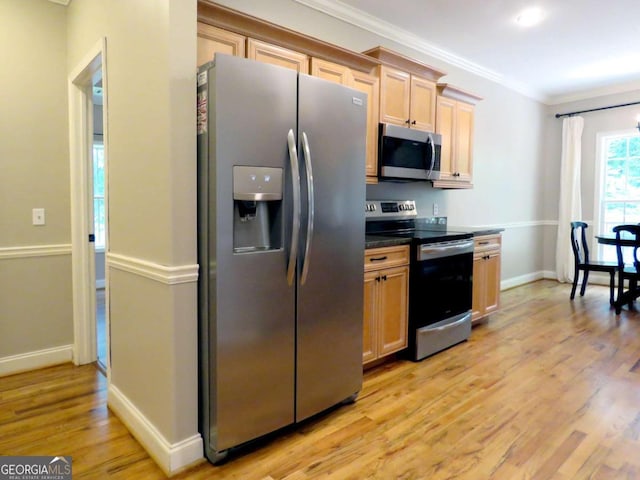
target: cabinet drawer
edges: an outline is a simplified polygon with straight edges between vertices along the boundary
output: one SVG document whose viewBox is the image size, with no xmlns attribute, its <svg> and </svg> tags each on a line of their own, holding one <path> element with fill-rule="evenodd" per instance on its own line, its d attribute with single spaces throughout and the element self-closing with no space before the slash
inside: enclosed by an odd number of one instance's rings
<svg viewBox="0 0 640 480">
<path fill-rule="evenodd" d="M 405 265 L 409 264 L 410 249 L 408 245 L 403 245 L 401 246 L 386 247 L 369 249 L 365 250 L 365 263 L 364 270 L 367 271 L 376 270 L 389 267 Z"/>
<path fill-rule="evenodd" d="M 500 251 L 501 247 L 501 237 L 500 233 L 495 235 L 491 235 L 476 237 L 474 240 L 474 255 L 483 254 L 488 254 Z"/>
</svg>

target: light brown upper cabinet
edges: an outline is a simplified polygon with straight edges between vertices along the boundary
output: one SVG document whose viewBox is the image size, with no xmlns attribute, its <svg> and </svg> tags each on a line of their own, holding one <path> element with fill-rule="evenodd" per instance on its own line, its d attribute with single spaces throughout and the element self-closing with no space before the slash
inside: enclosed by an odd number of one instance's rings
<svg viewBox="0 0 640 480">
<path fill-rule="evenodd" d="M 215 53 L 223 53 L 243 57 L 245 56 L 245 51 L 246 37 L 241 35 L 202 23 L 198 21 L 197 30 L 197 62 L 198 66 L 214 59 Z"/>
<path fill-rule="evenodd" d="M 351 87 L 367 94 L 367 122 L 366 145 L 366 174 L 368 183 L 373 183 L 377 182 L 377 154 L 378 146 L 377 142 L 378 112 L 379 82 L 376 76 L 367 74 L 336 63 L 320 59 L 314 57 L 311 60 L 311 74 L 330 81 Z"/>
<path fill-rule="evenodd" d="M 379 80 L 377 76 L 353 70 L 351 73 L 352 79 L 352 87 L 367 94 L 368 95 L 367 108 L 367 134 L 366 147 L 367 151 L 366 158 L 366 171 L 367 183 L 377 183 L 378 163 L 378 129 L 379 107 Z"/>
<path fill-rule="evenodd" d="M 313 57 L 310 62 L 311 68 L 310 74 L 326 80 L 347 86 L 351 86 L 351 75 L 350 68 L 339 64 Z"/>
<path fill-rule="evenodd" d="M 275 45 L 250 38 L 247 41 L 247 58 L 288 68 L 295 70 L 299 73 L 309 73 L 309 61 L 308 56 L 299 52 Z"/>
<path fill-rule="evenodd" d="M 445 73 L 432 67 L 382 47 L 377 47 L 364 53 L 380 60 L 384 63 L 379 67 L 380 87 L 380 122 L 387 123 L 433 132 L 435 128 L 436 102 L 436 82 Z"/>
<path fill-rule="evenodd" d="M 428 131 L 434 131 L 435 115 L 436 83 L 428 80 L 388 66 L 380 66 L 380 122 L 393 124 Z"/>
<path fill-rule="evenodd" d="M 483 98 L 447 84 L 438 84 L 438 94 L 436 104 L 436 132 L 442 135 L 441 164 L 441 173 L 440 180 L 433 182 L 434 187 L 441 188 L 472 188 L 473 160 L 474 110 L 476 103 Z"/>
</svg>

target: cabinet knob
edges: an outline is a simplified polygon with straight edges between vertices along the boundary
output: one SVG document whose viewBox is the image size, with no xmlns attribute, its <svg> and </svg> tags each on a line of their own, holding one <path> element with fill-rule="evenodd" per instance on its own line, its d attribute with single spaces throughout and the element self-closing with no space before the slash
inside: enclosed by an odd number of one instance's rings
<svg viewBox="0 0 640 480">
<path fill-rule="evenodd" d="M 413 125 L 416 125 L 416 120 L 414 120 L 410 123 Z"/>
<path fill-rule="evenodd" d="M 382 280 L 386 281 L 387 279 L 387 275 L 383 275 L 382 278 Z"/>
<path fill-rule="evenodd" d="M 404 122 L 407 124 L 410 124 L 410 119 L 408 119 Z"/>
</svg>

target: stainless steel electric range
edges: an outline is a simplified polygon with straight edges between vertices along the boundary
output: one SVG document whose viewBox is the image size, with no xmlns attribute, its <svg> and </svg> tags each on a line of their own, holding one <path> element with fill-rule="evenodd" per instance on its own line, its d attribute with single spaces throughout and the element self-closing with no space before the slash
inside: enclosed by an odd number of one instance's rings
<svg viewBox="0 0 640 480">
<path fill-rule="evenodd" d="M 419 218 L 415 201 L 394 201 L 383 200 L 365 202 L 366 234 L 410 239 L 411 254 L 409 292 L 409 340 L 408 351 L 410 358 L 417 361 L 468 339 L 471 331 L 473 251 L 473 233 L 447 230 L 446 217 Z"/>
</svg>

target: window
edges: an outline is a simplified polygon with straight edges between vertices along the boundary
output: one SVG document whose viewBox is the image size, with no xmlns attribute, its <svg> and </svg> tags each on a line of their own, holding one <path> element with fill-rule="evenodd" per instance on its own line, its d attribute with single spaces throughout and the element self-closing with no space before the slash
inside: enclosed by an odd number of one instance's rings
<svg viewBox="0 0 640 480">
<path fill-rule="evenodd" d="M 105 206 L 104 193 L 105 189 L 104 166 L 104 144 L 101 142 L 93 142 L 93 179 L 94 223 L 95 245 L 96 250 L 104 250 L 106 241 L 105 220 Z"/>
<path fill-rule="evenodd" d="M 598 146 L 600 154 L 600 194 L 597 200 L 598 221 L 600 233 L 611 233 L 614 226 L 625 223 L 631 224 L 640 223 L 640 135 L 636 132 L 625 132 L 621 133 L 600 135 L 598 139 Z M 599 246 L 599 259 L 616 261 L 616 249 Z"/>
</svg>

